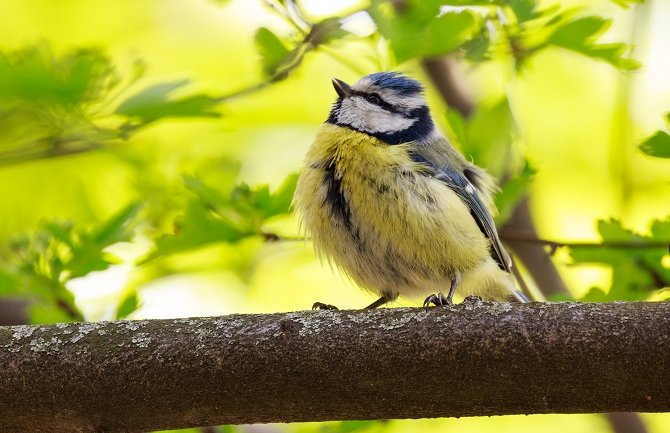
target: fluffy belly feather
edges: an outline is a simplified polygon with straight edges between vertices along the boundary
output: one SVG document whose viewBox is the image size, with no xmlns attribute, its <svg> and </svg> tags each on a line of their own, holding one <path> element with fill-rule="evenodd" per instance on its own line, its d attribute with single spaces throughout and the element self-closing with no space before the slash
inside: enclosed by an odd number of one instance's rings
<svg viewBox="0 0 670 433">
<path fill-rule="evenodd" d="M 488 242 L 478 229 L 465 204 L 444 184 L 415 170 L 406 150 L 400 146 L 379 148 L 357 136 L 360 142 L 349 140 L 311 150 L 296 189 L 295 205 L 300 214 L 304 227 L 311 236 L 318 253 L 332 261 L 363 288 L 378 294 L 423 295 L 430 290 L 440 290 L 448 286 L 454 273 L 464 271 L 489 257 Z M 385 151 L 384 158 L 375 155 L 365 158 L 369 152 Z"/>
</svg>

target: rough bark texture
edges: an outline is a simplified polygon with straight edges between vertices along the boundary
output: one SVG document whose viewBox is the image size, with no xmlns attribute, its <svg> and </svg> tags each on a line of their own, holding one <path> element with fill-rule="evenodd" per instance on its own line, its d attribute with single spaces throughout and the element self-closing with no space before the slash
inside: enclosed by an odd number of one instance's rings
<svg viewBox="0 0 670 433">
<path fill-rule="evenodd" d="M 445 309 L 385 309 L 373 311 L 312 311 L 266 315 L 236 315 L 212 318 L 0 327 L 0 432 L 131 432 L 217 424 L 518 414 L 670 410 L 670 303 L 629 303 L 587 304 L 571 303 L 493 304 L 470 301 Z"/>
</svg>

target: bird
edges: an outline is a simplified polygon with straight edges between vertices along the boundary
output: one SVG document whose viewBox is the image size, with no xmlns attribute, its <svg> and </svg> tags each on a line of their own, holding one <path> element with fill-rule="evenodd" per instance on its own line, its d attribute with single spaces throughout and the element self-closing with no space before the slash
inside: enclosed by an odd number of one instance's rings
<svg viewBox="0 0 670 433">
<path fill-rule="evenodd" d="M 293 197 L 293 206 L 299 218 L 302 230 L 311 237 L 317 256 L 334 264 L 360 287 L 379 298 L 365 308 L 373 309 L 402 297 L 411 299 L 424 298 L 423 306 L 447 306 L 452 304 L 454 293 L 494 300 L 514 300 L 528 303 L 528 298 L 518 290 L 511 269 L 511 259 L 502 244 L 492 217 L 493 207 L 492 197 L 497 187 L 491 175 L 465 158 L 437 129 L 426 101 L 422 83 L 399 72 L 377 72 L 365 76 L 352 85 L 335 78 L 331 79 L 337 98 L 306 154 Z M 315 302 L 313 309 L 338 309 L 330 304 Z"/>
</svg>

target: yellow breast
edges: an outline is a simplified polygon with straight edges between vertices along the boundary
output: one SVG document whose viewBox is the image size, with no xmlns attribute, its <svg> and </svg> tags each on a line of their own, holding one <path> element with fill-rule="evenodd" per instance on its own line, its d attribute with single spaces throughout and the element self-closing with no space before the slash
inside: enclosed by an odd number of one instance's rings
<svg viewBox="0 0 670 433">
<path fill-rule="evenodd" d="M 294 203 L 305 229 L 311 236 L 317 251 L 333 261 L 363 287 L 376 293 L 391 292 L 407 295 L 450 280 L 454 272 L 465 270 L 488 257 L 488 241 L 479 230 L 467 207 L 449 187 L 425 173 L 425 168 L 411 159 L 410 153 L 412 144 L 390 146 L 366 134 L 325 123 L 320 129 L 314 143 L 308 152 L 295 194 Z"/>
</svg>

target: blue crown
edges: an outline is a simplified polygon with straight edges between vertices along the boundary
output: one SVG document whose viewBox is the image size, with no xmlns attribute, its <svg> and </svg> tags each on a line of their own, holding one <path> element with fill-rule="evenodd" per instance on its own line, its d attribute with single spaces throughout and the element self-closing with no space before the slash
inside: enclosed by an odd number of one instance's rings
<svg viewBox="0 0 670 433">
<path fill-rule="evenodd" d="M 423 91 L 422 85 L 417 81 L 397 72 L 378 72 L 369 75 L 365 78 L 369 79 L 372 84 L 381 88 L 390 88 L 403 95 L 417 94 Z"/>
</svg>

